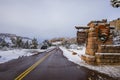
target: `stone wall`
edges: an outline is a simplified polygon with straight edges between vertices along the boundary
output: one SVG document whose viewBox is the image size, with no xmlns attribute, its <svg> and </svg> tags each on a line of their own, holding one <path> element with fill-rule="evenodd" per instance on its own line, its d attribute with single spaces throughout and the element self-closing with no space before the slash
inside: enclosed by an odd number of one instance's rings
<svg viewBox="0 0 120 80">
<path fill-rule="evenodd" d="M 87 41 L 86 46 L 86 54 L 91 55 L 92 56 L 93 54 L 94 56 L 97 48 L 97 46 L 95 42 L 97 41 L 97 35 L 95 31 L 95 27 L 94 29 L 93 27 L 89 29 Z"/>
<path fill-rule="evenodd" d="M 116 45 L 99 45 L 98 50 L 97 52 L 102 53 L 120 53 L 120 46 Z"/>
<path fill-rule="evenodd" d="M 105 64 L 114 65 L 120 65 L 120 53 L 96 53 L 95 58 L 96 59 L 95 63 L 98 65 L 104 64 L 107 65 Z"/>
<path fill-rule="evenodd" d="M 77 43 L 80 44 L 85 44 L 87 37 L 87 33 L 84 31 L 77 31 Z"/>
<path fill-rule="evenodd" d="M 85 54 L 86 55 L 82 55 L 81 58 L 83 60 L 88 64 L 96 65 L 96 60 L 95 56 L 93 56 Z"/>
<path fill-rule="evenodd" d="M 113 35 L 111 32 L 110 34 L 111 30 L 109 24 L 106 22 L 98 21 L 95 21 L 91 22 L 87 25 L 90 27 L 88 33 L 87 41 L 86 46 L 86 51 L 85 55 L 82 55 L 81 57 L 86 63 L 96 65 L 107 64 L 111 65 L 112 64 L 120 64 L 120 46 L 113 45 Z"/>
</svg>

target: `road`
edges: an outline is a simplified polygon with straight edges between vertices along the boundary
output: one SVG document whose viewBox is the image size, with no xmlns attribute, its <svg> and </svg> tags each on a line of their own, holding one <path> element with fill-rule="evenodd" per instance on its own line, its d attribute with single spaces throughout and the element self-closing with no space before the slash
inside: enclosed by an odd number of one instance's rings
<svg viewBox="0 0 120 80">
<path fill-rule="evenodd" d="M 104 74 L 102 74 L 92 70 L 90 70 L 84 67 L 82 67 L 69 61 L 63 56 L 63 52 L 58 48 L 56 48 L 48 52 L 44 52 L 33 56 L 18 58 L 20 59 L 13 60 L 3 64 L 0 64 L 0 80 L 116 80 Z"/>
</svg>

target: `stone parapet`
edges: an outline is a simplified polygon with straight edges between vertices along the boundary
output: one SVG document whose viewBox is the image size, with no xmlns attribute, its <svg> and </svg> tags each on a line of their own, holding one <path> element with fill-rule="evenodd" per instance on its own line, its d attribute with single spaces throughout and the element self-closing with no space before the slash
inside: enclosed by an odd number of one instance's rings
<svg viewBox="0 0 120 80">
<path fill-rule="evenodd" d="M 91 55 L 91 56 L 95 55 L 95 50 L 93 49 L 86 49 L 86 53 L 87 55 Z"/>
<path fill-rule="evenodd" d="M 81 56 L 81 59 L 85 61 L 87 63 L 93 65 L 120 65 L 120 53 L 96 53 L 95 56 L 90 55 L 86 55 L 86 54 Z"/>
<path fill-rule="evenodd" d="M 106 65 L 107 64 L 112 65 L 116 64 L 114 65 L 119 65 L 120 63 L 120 53 L 96 53 L 95 57 L 96 59 L 96 64 L 98 65 L 105 64 Z"/>
<path fill-rule="evenodd" d="M 120 46 L 116 45 L 101 45 L 98 47 L 98 51 L 96 52 L 103 53 L 120 53 Z"/>
<path fill-rule="evenodd" d="M 81 57 L 82 61 L 83 59 L 86 63 L 94 65 L 95 63 L 95 56 L 86 55 L 82 55 Z"/>
</svg>

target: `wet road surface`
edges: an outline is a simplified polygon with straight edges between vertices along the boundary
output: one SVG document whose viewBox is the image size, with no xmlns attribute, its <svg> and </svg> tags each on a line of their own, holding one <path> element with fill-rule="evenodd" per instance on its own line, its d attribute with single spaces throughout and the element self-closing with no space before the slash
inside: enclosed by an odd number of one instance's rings
<svg viewBox="0 0 120 80">
<path fill-rule="evenodd" d="M 58 48 L 56 48 L 48 52 L 44 52 L 37 55 L 32 56 L 28 57 L 24 57 L 14 60 L 11 61 L 3 64 L 0 64 L 0 80 L 116 80 L 108 76 L 86 68 L 80 66 L 69 61 L 63 56 L 63 52 Z"/>
</svg>

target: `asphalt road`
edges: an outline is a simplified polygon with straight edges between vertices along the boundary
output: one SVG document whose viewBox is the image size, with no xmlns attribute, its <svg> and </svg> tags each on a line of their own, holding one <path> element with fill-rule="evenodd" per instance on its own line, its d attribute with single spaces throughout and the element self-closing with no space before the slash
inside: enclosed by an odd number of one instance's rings
<svg viewBox="0 0 120 80">
<path fill-rule="evenodd" d="M 28 57 L 24 57 L 14 60 L 11 61 L 3 64 L 0 64 L 0 80 L 116 80 L 108 76 L 97 72 L 92 70 L 90 70 L 84 67 L 82 67 L 69 61 L 63 56 L 63 52 L 58 48 L 56 48 L 49 52 L 44 52 L 37 55 L 32 56 Z"/>
</svg>

